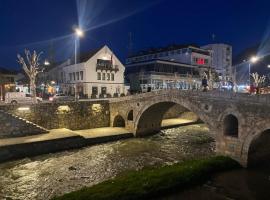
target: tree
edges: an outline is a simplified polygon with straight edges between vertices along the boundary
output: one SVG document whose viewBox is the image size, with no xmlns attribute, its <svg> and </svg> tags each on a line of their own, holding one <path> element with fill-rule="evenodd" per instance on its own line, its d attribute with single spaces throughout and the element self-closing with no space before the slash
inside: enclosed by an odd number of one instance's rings
<svg viewBox="0 0 270 200">
<path fill-rule="evenodd" d="M 256 72 L 257 73 L 252 73 L 251 76 L 254 80 L 255 85 L 256 89 L 256 93 L 259 94 L 260 92 L 259 88 L 260 88 L 265 81 L 266 77 L 265 75 L 261 76 Z"/>
<path fill-rule="evenodd" d="M 265 75 L 261 76 L 256 72 L 257 73 L 252 73 L 251 76 L 253 78 L 255 85 L 255 87 L 259 87 L 265 82 L 266 76 Z"/>
<path fill-rule="evenodd" d="M 42 69 L 39 63 L 41 53 L 37 54 L 35 50 L 31 55 L 31 52 L 29 50 L 25 50 L 25 55 L 27 60 L 27 64 L 24 59 L 24 58 L 20 56 L 20 54 L 17 55 L 18 59 L 18 61 L 22 66 L 23 69 L 29 78 L 30 82 L 30 89 L 34 103 L 37 103 L 36 94 L 36 77 L 38 73 L 43 72 L 44 69 Z"/>
</svg>

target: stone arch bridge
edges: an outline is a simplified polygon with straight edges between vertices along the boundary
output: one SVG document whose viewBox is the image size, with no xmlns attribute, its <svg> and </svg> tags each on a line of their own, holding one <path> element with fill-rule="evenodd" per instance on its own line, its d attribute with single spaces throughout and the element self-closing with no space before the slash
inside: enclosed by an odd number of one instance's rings
<svg viewBox="0 0 270 200">
<path fill-rule="evenodd" d="M 110 126 L 124 126 L 136 136 L 144 136 L 148 134 L 152 134 L 160 130 L 163 116 L 166 111 L 174 105 L 178 104 L 195 113 L 202 121 L 208 125 L 210 132 L 216 140 L 216 150 L 218 154 L 227 155 L 238 161 L 246 167 L 249 162 L 270 154 L 270 139 L 265 139 L 270 137 L 270 96 L 266 95 L 251 96 L 247 94 L 239 94 L 228 92 L 217 92 L 213 91 L 209 92 L 174 90 L 160 90 L 162 91 L 152 92 L 110 100 Z M 264 137 L 263 141 L 259 139 Z M 257 148 L 261 148 L 259 152 Z"/>
</svg>

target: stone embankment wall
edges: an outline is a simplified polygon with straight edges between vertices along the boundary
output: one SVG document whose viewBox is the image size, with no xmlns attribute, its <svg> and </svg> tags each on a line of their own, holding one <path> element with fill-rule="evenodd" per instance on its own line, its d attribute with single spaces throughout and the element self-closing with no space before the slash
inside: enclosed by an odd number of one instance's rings
<svg viewBox="0 0 270 200">
<path fill-rule="evenodd" d="M 106 101 L 87 101 L 83 102 L 72 102 L 50 103 L 43 103 L 35 105 L 18 105 L 14 106 L 10 105 L 0 106 L 0 110 L 3 110 L 16 116 L 20 117 L 47 129 L 66 128 L 73 130 L 86 129 L 104 127 L 109 127 L 110 123 L 109 103 Z M 2 126 L 2 121 L 0 123 Z"/>
<path fill-rule="evenodd" d="M 26 136 L 38 134 L 47 133 L 47 130 L 37 125 L 13 115 L 0 110 L 0 138 L 18 137 L 22 136 Z"/>
</svg>

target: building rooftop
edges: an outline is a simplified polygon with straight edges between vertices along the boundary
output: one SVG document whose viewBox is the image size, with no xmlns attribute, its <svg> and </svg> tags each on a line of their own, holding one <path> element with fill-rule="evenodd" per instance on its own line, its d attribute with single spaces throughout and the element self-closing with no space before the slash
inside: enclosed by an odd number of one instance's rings
<svg viewBox="0 0 270 200">
<path fill-rule="evenodd" d="M 181 49 L 188 48 L 192 48 L 199 49 L 203 51 L 207 51 L 208 50 L 201 49 L 198 45 L 194 44 L 187 44 L 177 45 L 173 44 L 175 45 L 169 45 L 165 47 L 155 48 L 150 48 L 146 50 L 142 50 L 128 57 L 129 58 L 141 56 L 153 54 L 158 53 L 170 51 Z"/>
<path fill-rule="evenodd" d="M 187 63 L 183 63 L 176 61 L 163 59 L 157 58 L 158 59 L 153 59 L 149 60 L 141 61 L 135 63 L 131 63 L 126 65 L 127 68 L 130 67 L 146 64 L 152 63 L 163 62 L 173 65 L 176 65 L 181 66 L 179 65 L 186 67 L 200 67 L 205 68 L 205 66 L 196 65 L 192 65 Z"/>
<path fill-rule="evenodd" d="M 104 47 L 100 47 L 100 48 L 95 49 L 88 51 L 90 52 L 85 53 L 81 53 L 79 56 L 78 61 L 81 62 L 86 62 L 91 58 L 99 51 Z"/>
<path fill-rule="evenodd" d="M 17 73 L 18 72 L 14 70 L 10 70 L 5 68 L 0 67 L 0 74 L 11 75 L 16 75 Z"/>
</svg>

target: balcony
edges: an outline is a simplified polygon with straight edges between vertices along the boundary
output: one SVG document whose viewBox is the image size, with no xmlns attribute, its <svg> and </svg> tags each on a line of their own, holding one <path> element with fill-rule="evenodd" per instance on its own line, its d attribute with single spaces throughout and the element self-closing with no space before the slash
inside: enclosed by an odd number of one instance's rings
<svg viewBox="0 0 270 200">
<path fill-rule="evenodd" d="M 107 71 L 105 72 L 109 71 L 112 72 L 114 71 L 115 73 L 119 71 L 119 69 L 118 65 L 113 65 L 113 64 L 112 60 L 108 60 L 98 59 L 97 62 L 96 67 L 96 71 L 100 70 L 103 71 Z"/>
<path fill-rule="evenodd" d="M 96 71 L 100 70 L 103 71 L 115 72 L 115 73 L 119 71 L 119 66 L 117 65 L 101 65 L 97 64 L 96 67 Z"/>
</svg>

